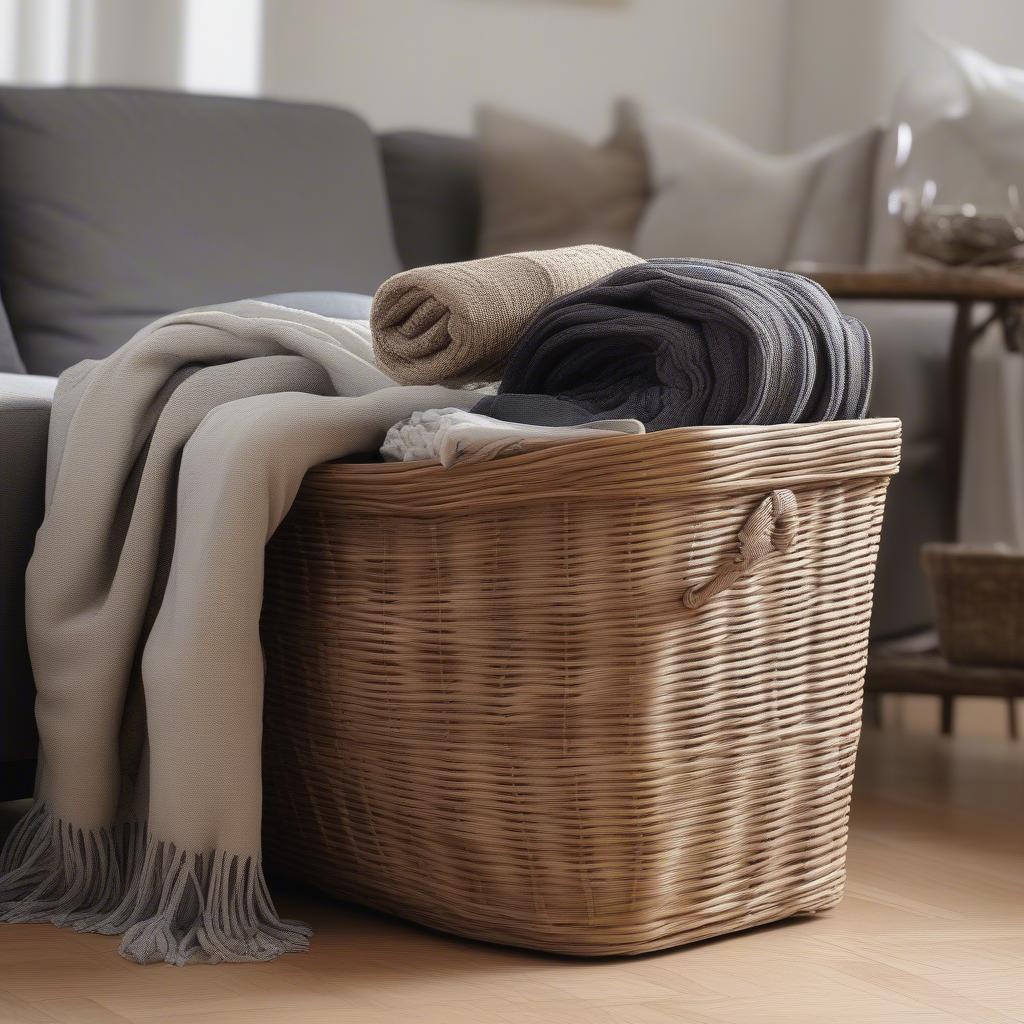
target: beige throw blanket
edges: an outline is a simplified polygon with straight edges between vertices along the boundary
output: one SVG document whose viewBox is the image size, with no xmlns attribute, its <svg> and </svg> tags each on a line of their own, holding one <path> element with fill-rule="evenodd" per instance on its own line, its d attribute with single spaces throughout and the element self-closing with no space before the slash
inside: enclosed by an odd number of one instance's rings
<svg viewBox="0 0 1024 1024">
<path fill-rule="evenodd" d="M 60 379 L 51 422 L 46 514 L 27 576 L 27 617 L 36 680 L 41 756 L 35 804 L 12 833 L 0 859 L 0 920 L 50 921 L 82 930 L 124 934 L 120 952 L 133 961 L 175 963 L 262 960 L 306 946 L 307 928 L 278 918 L 265 883 L 260 860 L 263 661 L 259 637 L 265 543 L 285 515 L 308 468 L 349 453 L 375 451 L 391 424 L 423 408 L 471 405 L 479 396 L 438 387 L 399 388 L 373 364 L 368 326 L 250 301 L 170 316 L 147 328 L 111 357 L 69 369 Z"/>
<path fill-rule="evenodd" d="M 389 279 L 376 292 L 370 318 L 377 361 L 396 381 L 407 384 L 437 383 L 462 384 L 497 381 L 519 335 L 536 313 L 552 300 L 592 284 L 619 269 L 644 262 L 630 253 L 597 245 L 579 246 L 495 256 L 463 263 L 443 264 L 408 270 Z"/>
</svg>

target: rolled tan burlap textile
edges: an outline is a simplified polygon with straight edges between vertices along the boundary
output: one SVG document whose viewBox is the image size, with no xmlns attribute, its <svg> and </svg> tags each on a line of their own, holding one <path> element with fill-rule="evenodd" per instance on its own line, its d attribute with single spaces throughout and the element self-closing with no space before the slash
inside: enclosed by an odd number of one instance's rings
<svg viewBox="0 0 1024 1024">
<path fill-rule="evenodd" d="M 496 381 L 520 333 L 539 310 L 554 299 L 594 283 L 621 268 L 644 262 L 628 252 L 597 245 L 580 246 L 502 255 L 472 261 L 415 268 L 394 276 L 382 284 L 374 298 L 370 321 L 375 355 L 379 366 L 401 384 L 439 383 L 462 384 Z"/>
</svg>

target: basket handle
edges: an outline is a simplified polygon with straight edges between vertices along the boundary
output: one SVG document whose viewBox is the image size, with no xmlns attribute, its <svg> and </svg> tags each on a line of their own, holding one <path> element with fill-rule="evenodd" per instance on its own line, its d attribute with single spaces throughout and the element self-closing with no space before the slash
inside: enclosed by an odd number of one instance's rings
<svg viewBox="0 0 1024 1024">
<path fill-rule="evenodd" d="M 720 567 L 714 576 L 704 584 L 691 587 L 684 593 L 682 600 L 687 608 L 694 609 L 701 607 L 718 594 L 727 589 L 753 569 L 767 556 L 774 551 L 784 553 L 790 548 L 795 538 L 797 523 L 797 504 L 795 494 L 789 489 L 774 490 L 760 502 L 738 533 L 739 551 Z"/>
</svg>

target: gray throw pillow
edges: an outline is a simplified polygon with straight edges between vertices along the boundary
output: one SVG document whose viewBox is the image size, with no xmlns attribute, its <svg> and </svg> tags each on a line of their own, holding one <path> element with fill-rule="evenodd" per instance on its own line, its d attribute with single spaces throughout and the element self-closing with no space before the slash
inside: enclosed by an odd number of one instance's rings
<svg viewBox="0 0 1024 1024">
<path fill-rule="evenodd" d="M 472 139 L 420 131 L 395 131 L 380 136 L 380 148 L 393 220 L 395 239 L 403 267 L 409 268 L 471 259 L 475 254 L 480 213 L 478 158 L 477 143 Z"/>
<path fill-rule="evenodd" d="M 371 129 L 356 115 L 334 108 L 260 100 L 110 88 L 1 88 L 0 101 L 0 288 L 28 372 L 55 374 L 84 358 L 106 356 L 154 319 L 180 309 L 297 289 L 370 292 L 398 269 L 377 143 Z"/>
<path fill-rule="evenodd" d="M 25 367 L 18 350 L 6 312 L 0 303 L 0 373 L 25 373 Z"/>
</svg>

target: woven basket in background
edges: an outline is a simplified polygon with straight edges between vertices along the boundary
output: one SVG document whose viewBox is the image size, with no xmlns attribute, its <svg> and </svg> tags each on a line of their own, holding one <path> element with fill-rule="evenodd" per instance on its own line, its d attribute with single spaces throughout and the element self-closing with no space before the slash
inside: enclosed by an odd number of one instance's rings
<svg viewBox="0 0 1024 1024">
<path fill-rule="evenodd" d="M 874 566 L 886 487 L 899 458 L 899 421 L 867 421 L 764 427 L 699 427 L 587 441 L 447 471 L 435 464 L 328 464 L 309 473 L 291 512 L 268 547 L 263 633 L 267 661 L 265 854 L 272 867 L 334 894 L 472 938 L 582 955 L 646 952 L 832 906 L 843 891 L 848 809 L 858 736 Z"/>
<path fill-rule="evenodd" d="M 922 548 L 922 560 L 932 584 L 938 620 L 940 643 L 943 654 L 950 663 L 962 665 L 981 665 L 1024 666 L 1024 554 L 996 549 L 954 544 L 928 544 Z"/>
</svg>

